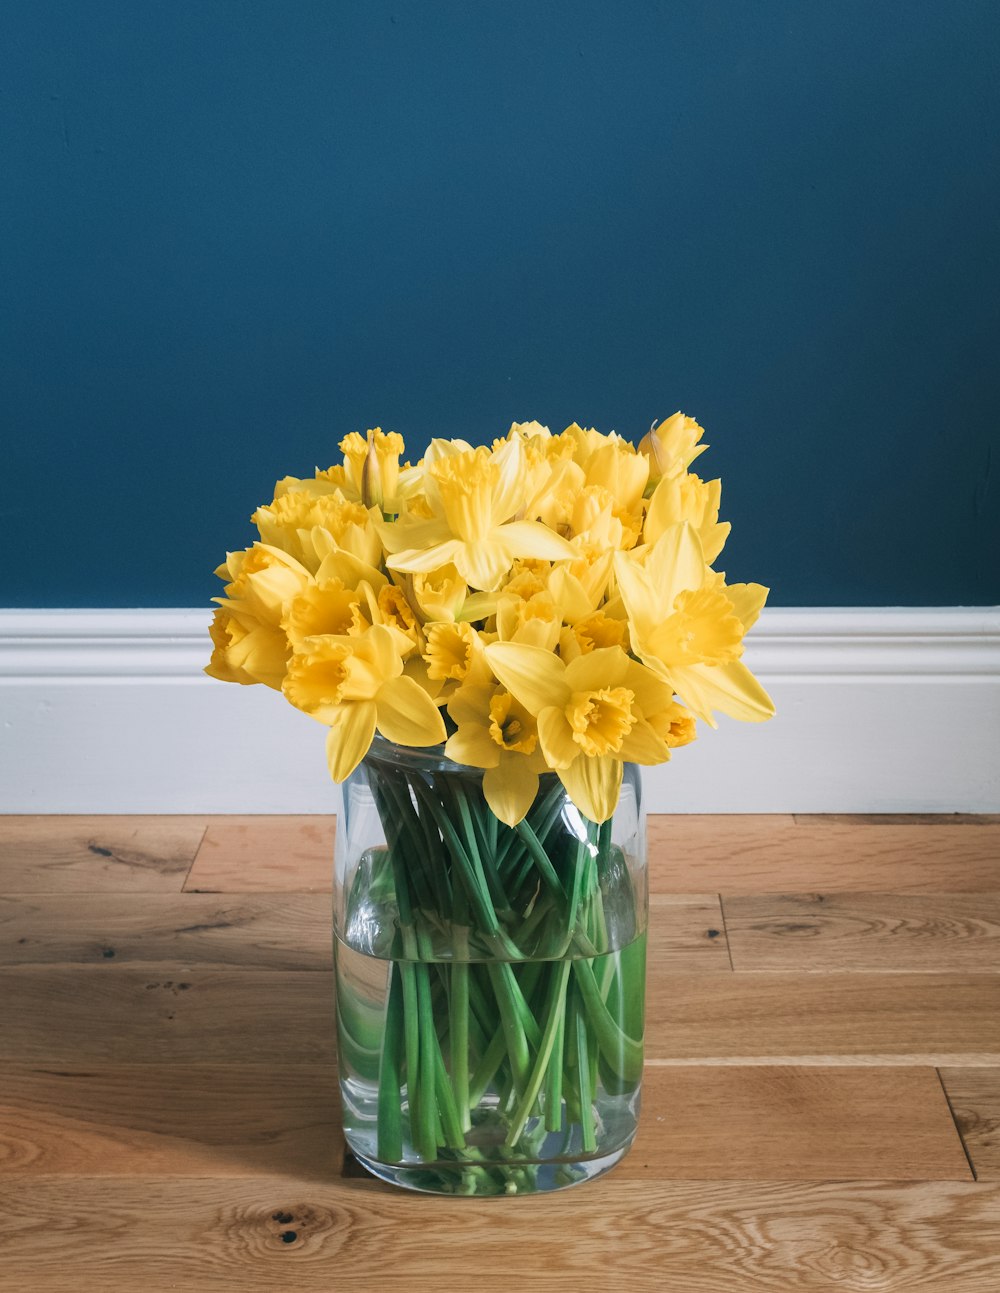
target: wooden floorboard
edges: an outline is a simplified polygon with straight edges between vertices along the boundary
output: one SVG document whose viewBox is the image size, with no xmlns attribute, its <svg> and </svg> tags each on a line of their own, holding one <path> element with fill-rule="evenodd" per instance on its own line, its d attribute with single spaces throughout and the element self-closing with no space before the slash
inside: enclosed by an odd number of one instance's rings
<svg viewBox="0 0 1000 1293">
<path fill-rule="evenodd" d="M 0 894 L 39 893 L 82 893 L 179 892 L 205 833 L 206 819 L 186 817 L 98 817 L 76 816 L 46 817 L 0 816 Z"/>
<path fill-rule="evenodd" d="M 1000 890 L 1000 823 L 971 826 L 932 824 L 853 823 L 816 817 L 727 816 L 713 817 L 676 815 L 649 817 L 650 888 L 667 893 L 718 891 L 724 895 L 735 894 L 853 891 L 938 892 Z"/>
<path fill-rule="evenodd" d="M 695 1062 L 917 1064 L 989 1066 L 1000 1063 L 1000 976 L 960 974 L 852 974 L 796 975 L 776 973 L 689 976 L 660 974 L 651 970 L 647 998 L 647 1057 L 664 1063 Z"/>
<path fill-rule="evenodd" d="M 299 817 L 271 817 L 265 818 L 222 819 L 209 823 L 184 888 L 204 892 L 267 892 L 290 890 L 328 892 L 332 889 L 335 825 L 335 818 Z"/>
<path fill-rule="evenodd" d="M 954 894 L 844 893 L 730 896 L 724 899 L 725 924 L 735 971 L 782 971 L 800 973 L 840 971 L 931 972 L 1000 972 L 1000 893 Z"/>
<path fill-rule="evenodd" d="M 332 965 L 331 899 L 329 894 L 176 894 L 154 894 L 22 896 L 0 899 L 0 966 L 28 965 L 174 963 L 180 966 L 226 965 L 266 971 L 277 969 L 330 969 Z"/>
<path fill-rule="evenodd" d="M 0 899 L 0 966 L 130 965 L 175 963 L 185 967 L 226 966 L 262 971 L 332 969 L 331 896 L 323 893 L 275 893 L 223 894 L 188 892 L 179 894 L 65 895 L 23 895 Z M 649 957 L 662 969 L 683 972 L 729 971 L 730 965 L 723 919 L 717 894 L 701 895 L 653 895 L 650 905 Z"/>
<path fill-rule="evenodd" d="M 675 973 L 651 961 L 648 975 L 646 1052 L 649 1060 L 664 1063 L 779 1063 L 1000 1065 L 1000 975 L 865 974 L 795 975 L 783 974 Z M 142 966 L 20 967 L 0 971 L 0 1057 L 15 1061 L 89 1059 L 240 1063 L 280 1056 L 305 1062 L 332 1056 L 331 973 L 151 965 Z"/>
<path fill-rule="evenodd" d="M 6 1293 L 80 1293 L 161 1293 L 182 1288 L 204 1293 L 367 1293 L 382 1287 L 425 1293 L 470 1286 L 484 1293 L 508 1293 L 512 1289 L 559 1293 L 582 1289 L 637 1290 L 641 1293 L 779 1293 L 890 1290 L 900 1293 L 995 1293 L 1000 1275 L 997 1245 L 1000 1187 L 966 1182 L 663 1182 L 616 1179 L 613 1173 L 601 1185 L 519 1200 L 452 1200 L 371 1189 L 363 1179 L 340 1179 L 321 1186 L 263 1175 L 252 1181 L 177 1178 L 152 1174 L 124 1179 L 60 1176 L 25 1178 L 10 1195 L 0 1239 L 0 1288 Z"/>
<path fill-rule="evenodd" d="M 372 1179 L 345 1151 L 336 1088 L 330 912 L 333 817 L 0 817 L 0 1293 L 93 1293 L 362 1291 L 385 1284 L 412 1293 L 473 1284 L 477 1291 L 623 1289 L 661 1293 L 841 1292 L 997 1293 L 1000 1275 L 1000 818 L 789 815 L 651 818 L 647 1060 L 640 1131 L 630 1155 L 600 1182 L 528 1200 L 453 1200 L 405 1194 Z"/>
<path fill-rule="evenodd" d="M 320 1183 L 340 1174 L 345 1154 L 334 1065 L 275 1062 L 237 1065 L 108 1063 L 71 1068 L 9 1064 L 0 1067 L 0 1126 L 4 1130 L 0 1177 L 61 1173 L 124 1175 L 254 1176 L 262 1171 Z M 620 1179 L 681 1180 L 973 1179 L 937 1073 L 932 1068 L 650 1067 L 644 1077 L 642 1122 L 635 1146 L 615 1173 Z"/>
<path fill-rule="evenodd" d="M 940 1075 L 971 1163 L 978 1179 L 1000 1181 L 1000 1066 L 992 1068 L 943 1068 Z"/>
<path fill-rule="evenodd" d="M 268 971 L 191 967 L 167 964 L 140 966 L 22 967 L 0 971 L 0 1058 L 15 1061 L 45 1061 L 59 1067 L 95 1061 L 255 1063 L 283 1059 L 306 1062 L 333 1058 L 333 981 L 331 972 Z"/>
</svg>

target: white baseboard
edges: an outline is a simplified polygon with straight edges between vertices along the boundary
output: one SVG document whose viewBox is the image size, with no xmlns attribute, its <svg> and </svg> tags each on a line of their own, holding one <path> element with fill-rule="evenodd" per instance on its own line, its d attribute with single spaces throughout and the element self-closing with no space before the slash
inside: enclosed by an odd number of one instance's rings
<svg viewBox="0 0 1000 1293">
<path fill-rule="evenodd" d="M 1000 608 L 767 609 L 748 642 L 746 659 L 775 697 L 777 718 L 761 726 L 726 722 L 647 775 L 647 807 L 658 812 L 1000 812 Z M 322 729 L 268 689 L 221 684 L 200 673 L 209 653 L 206 612 L 198 610 L 0 610 L 0 813 L 306 813 L 335 811 L 338 795 L 326 772 Z"/>
</svg>

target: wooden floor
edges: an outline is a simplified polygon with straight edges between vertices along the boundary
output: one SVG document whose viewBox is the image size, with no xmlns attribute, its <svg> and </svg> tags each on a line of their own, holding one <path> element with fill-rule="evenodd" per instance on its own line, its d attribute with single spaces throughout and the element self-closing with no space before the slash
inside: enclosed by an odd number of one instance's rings
<svg viewBox="0 0 1000 1293">
<path fill-rule="evenodd" d="M 603 1180 L 550 1197 L 506 1200 L 440 1200 L 394 1191 L 368 1178 L 345 1153 L 339 1128 L 332 1019 L 329 884 L 333 821 L 316 818 L 0 818 L 0 1289 L 20 1293 L 93 1293 L 358 1291 L 643 1290 L 671 1293 L 820 1290 L 929 1290 L 935 1293 L 995 1293 L 1000 1287 L 1000 818 L 690 817 L 652 819 L 648 1064 L 640 1135 L 629 1157 Z"/>
</svg>

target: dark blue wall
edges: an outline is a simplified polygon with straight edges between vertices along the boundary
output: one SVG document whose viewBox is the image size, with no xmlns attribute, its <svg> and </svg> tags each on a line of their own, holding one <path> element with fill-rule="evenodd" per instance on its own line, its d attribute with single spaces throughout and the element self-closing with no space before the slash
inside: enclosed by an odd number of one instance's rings
<svg viewBox="0 0 1000 1293">
<path fill-rule="evenodd" d="M 509 0 L 497 4 L 308 0 L 7 0 L 0 18 L 2 340 L 6 558 L 0 576 L 0 604 L 31 606 L 194 605 L 217 591 L 210 571 L 226 550 L 249 541 L 248 515 L 279 476 L 328 465 L 343 432 L 376 424 L 401 430 L 418 453 L 432 433 L 490 439 L 516 419 L 538 418 L 558 429 L 572 419 L 635 436 L 679 407 L 705 423 L 713 449 L 698 467 L 724 477 L 724 513 L 735 523 L 725 569 L 772 585 L 774 604 L 979 604 L 1000 601 L 997 487 L 989 472 L 998 390 L 997 0 L 672 0 L 664 3 Z"/>
</svg>

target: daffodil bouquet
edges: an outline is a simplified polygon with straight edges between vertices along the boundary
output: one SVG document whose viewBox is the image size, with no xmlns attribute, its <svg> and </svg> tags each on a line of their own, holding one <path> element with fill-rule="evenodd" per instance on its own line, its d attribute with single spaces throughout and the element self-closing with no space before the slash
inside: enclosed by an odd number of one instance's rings
<svg viewBox="0 0 1000 1293">
<path fill-rule="evenodd" d="M 253 518 L 261 538 L 218 568 L 226 586 L 211 628 L 214 649 L 207 673 L 224 681 L 265 684 L 326 727 L 327 760 L 334 780 L 362 787 L 382 823 L 378 842 L 352 837 L 350 794 L 342 814 L 338 946 L 340 1051 L 348 1138 L 370 1167 L 404 1183 L 476 1192 L 546 1187 L 538 1170 L 556 1164 L 550 1185 L 595 1173 L 580 1165 L 608 1159 L 607 1127 L 626 1145 L 630 1135 L 613 1101 L 634 1099 L 640 1075 L 645 896 L 636 765 L 662 764 L 718 712 L 756 722 L 774 713 L 770 699 L 741 659 L 744 635 L 758 617 L 768 591 L 758 584 L 730 584 L 714 567 L 731 527 L 719 520 L 720 480 L 705 481 L 689 469 L 704 449 L 701 426 L 678 412 L 639 442 L 573 425 L 557 435 L 535 422 L 516 424 L 489 448 L 437 438 L 417 465 L 402 464 L 403 438 L 378 429 L 341 440 L 342 461 L 307 478 L 285 477 Z M 355 959 L 361 955 L 389 966 L 374 998 Z M 615 830 L 624 779 L 630 802 L 629 826 Z"/>
</svg>

